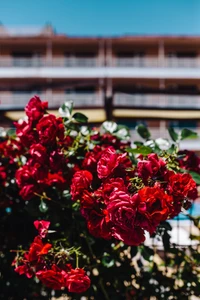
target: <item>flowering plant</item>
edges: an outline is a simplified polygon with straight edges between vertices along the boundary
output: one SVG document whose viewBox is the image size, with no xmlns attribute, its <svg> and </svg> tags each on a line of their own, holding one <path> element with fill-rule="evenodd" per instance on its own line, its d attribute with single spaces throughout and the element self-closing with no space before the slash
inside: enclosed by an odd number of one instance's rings
<svg viewBox="0 0 200 300">
<path fill-rule="evenodd" d="M 154 235 L 158 233 L 161 228 L 166 228 L 165 221 L 176 216 L 182 211 L 189 208 L 193 200 L 197 199 L 197 186 L 195 180 L 199 181 L 199 160 L 196 156 L 198 164 L 192 165 L 189 152 L 179 152 L 178 145 L 179 140 L 196 134 L 186 129 L 178 134 L 170 128 L 170 134 L 174 142 L 163 140 L 151 140 L 149 131 L 145 126 L 139 125 L 137 129 L 144 142 L 131 142 L 128 128 L 118 125 L 113 122 L 106 122 L 98 129 L 87 126 L 87 118 L 81 113 L 73 113 L 73 103 L 66 103 L 59 109 L 60 117 L 47 113 L 48 103 L 40 100 L 36 95 L 30 100 L 25 109 L 26 118 L 16 123 L 16 136 L 3 135 L 0 145 L 1 157 L 0 176 L 2 184 L 0 205 L 9 214 L 26 214 L 24 221 L 29 229 L 33 221 L 38 234 L 31 243 L 28 236 L 13 242 L 11 246 L 16 246 L 21 243 L 20 250 L 11 250 L 17 254 L 13 262 L 16 272 L 29 278 L 33 278 L 52 290 L 61 290 L 65 288 L 70 293 L 85 293 L 93 296 L 97 299 L 109 299 L 109 294 L 116 299 L 136 299 L 138 286 L 136 274 L 130 267 L 134 250 L 139 246 L 143 254 L 147 251 L 153 254 L 145 245 L 146 234 Z M 122 273 L 113 286 L 110 282 L 112 274 L 104 270 L 109 269 L 119 275 L 122 264 L 130 270 L 126 274 Z M 124 282 L 129 282 L 133 274 L 135 279 L 134 283 L 121 286 L 119 278 Z M 56 232 L 49 231 L 50 221 L 53 226 Z M 44 243 L 48 232 L 52 236 Z M 27 244 L 29 240 L 31 244 L 26 252 Z M 110 291 L 106 292 L 105 283 Z M 97 286 L 101 288 L 97 295 Z M 79 267 L 78 258 L 83 268 Z M 74 265 L 74 254 L 77 258 Z"/>
</svg>

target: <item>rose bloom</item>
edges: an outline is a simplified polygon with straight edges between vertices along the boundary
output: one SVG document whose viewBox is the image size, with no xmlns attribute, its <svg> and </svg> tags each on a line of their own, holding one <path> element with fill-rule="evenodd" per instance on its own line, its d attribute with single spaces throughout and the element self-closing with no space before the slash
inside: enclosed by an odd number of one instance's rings
<svg viewBox="0 0 200 300">
<path fill-rule="evenodd" d="M 119 175 L 117 177 L 121 176 L 125 175 L 123 174 L 125 169 L 132 166 L 131 161 L 125 157 L 128 155 L 125 153 L 121 154 L 117 154 L 114 148 L 112 147 L 108 147 L 108 148 L 104 150 L 97 164 L 97 170 L 98 176 L 100 179 L 104 179 L 111 175 L 116 171 L 116 173 L 115 175 Z M 119 167 L 118 173 L 117 171 L 117 167 Z"/>
<path fill-rule="evenodd" d="M 179 163 L 180 167 L 186 169 L 186 170 L 190 170 L 196 172 L 200 174 L 200 158 L 197 156 L 195 152 L 186 150 L 185 150 L 177 152 L 179 153 L 177 154 L 185 157 L 183 157 L 179 158 Z"/>
<path fill-rule="evenodd" d="M 40 238 L 45 238 L 48 232 L 48 229 L 50 225 L 50 222 L 49 221 L 39 220 L 41 221 L 37 220 L 35 222 L 34 220 L 34 225 L 37 230 L 38 230 Z"/>
<path fill-rule="evenodd" d="M 32 144 L 37 143 L 38 143 L 38 134 L 34 129 L 33 131 L 32 123 L 30 122 L 23 121 L 22 123 L 16 122 L 14 122 L 14 124 L 16 127 L 16 133 L 20 140 L 23 146 L 27 147 L 28 149 Z"/>
<path fill-rule="evenodd" d="M 138 245 L 142 243 L 145 239 L 144 232 L 140 227 L 136 226 L 135 222 L 137 207 L 138 199 L 138 195 L 136 194 L 132 197 L 128 194 L 123 191 L 114 191 L 110 197 L 110 201 L 107 207 L 108 217 L 111 222 L 112 232 L 112 236 L 122 241 L 128 245 Z"/>
<path fill-rule="evenodd" d="M 82 166 L 83 168 L 89 170 L 91 172 L 96 172 L 97 167 L 97 163 L 102 153 L 102 148 L 98 145 L 96 145 L 92 151 L 86 153 L 85 157 L 83 161 Z"/>
<path fill-rule="evenodd" d="M 37 131 L 39 134 L 39 139 L 42 144 L 47 145 L 51 145 L 56 143 L 56 139 L 61 140 L 65 139 L 64 138 L 64 127 L 63 123 L 62 118 L 56 118 L 54 115 L 50 114 L 49 115 L 42 117 L 38 123 L 36 127 Z"/>
<path fill-rule="evenodd" d="M 170 194 L 174 197 L 182 200 L 186 197 L 187 197 L 194 200 L 197 198 L 197 190 L 195 181 L 192 178 L 190 174 L 186 173 L 187 174 L 183 174 L 177 173 L 179 174 L 174 174 L 169 177 L 169 181 L 168 188 Z"/>
<path fill-rule="evenodd" d="M 166 170 L 166 162 L 163 160 L 158 158 L 157 154 L 153 153 L 151 154 L 149 154 L 146 160 L 139 161 L 137 167 L 138 172 L 138 176 L 142 178 L 144 180 L 146 180 L 151 177 L 158 176 L 163 176 Z"/>
<path fill-rule="evenodd" d="M 138 191 L 139 198 L 140 200 L 138 204 L 137 211 L 137 216 L 136 221 L 137 225 L 146 230 L 152 234 L 156 229 L 156 228 L 160 223 L 160 222 L 164 221 L 168 218 L 169 214 L 169 207 L 173 202 L 173 198 L 165 193 L 164 190 L 163 190 L 158 187 L 145 187 Z"/>
<path fill-rule="evenodd" d="M 61 270 L 55 265 L 53 265 L 50 270 L 43 270 L 36 272 L 36 275 L 39 280 L 45 285 L 50 288 L 56 290 L 60 290 L 66 286 L 66 280 L 68 275 L 65 271 Z"/>
<path fill-rule="evenodd" d="M 29 160 L 26 165 L 17 170 L 16 175 L 15 174 L 17 185 L 19 186 L 20 190 L 20 194 L 24 200 L 29 200 L 36 195 L 35 194 L 35 193 L 39 194 L 42 193 L 46 185 L 43 180 L 47 177 L 47 168 L 46 166 L 42 166 L 38 163 L 34 163 L 34 161 L 33 160 Z"/>
<path fill-rule="evenodd" d="M 45 112 L 48 107 L 48 102 L 42 102 L 38 96 L 33 96 L 35 97 L 32 97 L 27 105 L 26 104 L 25 110 L 26 114 L 31 120 L 36 121 L 37 121 L 41 118 L 42 118 Z"/>
<path fill-rule="evenodd" d="M 38 256 L 47 254 L 52 247 L 52 245 L 48 243 L 44 244 L 39 236 L 36 236 L 34 240 L 30 247 L 27 257 L 28 261 L 32 262 L 33 261 L 38 260 Z"/>
<path fill-rule="evenodd" d="M 84 208 L 83 210 L 82 208 L 81 212 L 83 216 L 87 218 L 87 226 L 90 233 L 91 234 L 96 237 L 98 238 L 109 239 L 111 238 L 111 228 L 109 220 L 107 218 L 107 211 L 105 210 L 101 212 L 98 212 L 93 209 L 88 214 L 88 210 L 85 214 Z"/>
<path fill-rule="evenodd" d="M 37 162 L 41 164 L 45 164 L 46 163 L 48 158 L 46 146 L 45 148 L 43 145 L 39 144 L 35 144 L 31 145 L 31 146 L 29 151 L 32 158 L 35 162 Z"/>
<path fill-rule="evenodd" d="M 14 271 L 18 273 L 20 275 L 21 275 L 25 274 L 27 278 L 31 278 L 34 274 L 33 270 L 32 270 L 28 264 L 24 264 L 24 265 L 19 266 L 14 269 Z"/>
<path fill-rule="evenodd" d="M 110 195 L 115 191 L 122 191 L 127 192 L 127 188 L 125 185 L 124 179 L 122 178 L 110 178 L 104 182 L 100 188 L 95 192 L 95 196 L 96 195 L 100 197 L 100 195 L 103 199 L 105 204 L 107 205 L 110 201 Z"/>
<path fill-rule="evenodd" d="M 68 275 L 66 282 L 66 287 L 68 288 L 69 292 L 78 293 L 82 293 L 86 291 L 90 286 L 91 282 L 89 277 L 86 274 L 84 270 L 80 268 L 75 268 L 77 269 L 71 269 L 70 273 Z"/>
<path fill-rule="evenodd" d="M 71 190 L 72 200 L 76 200 L 80 198 L 83 192 L 83 191 L 88 189 L 92 182 L 93 178 L 92 174 L 89 171 L 85 170 L 80 170 L 82 171 L 77 171 L 74 175 L 72 179 Z"/>
<path fill-rule="evenodd" d="M 64 167 L 66 163 L 65 160 L 64 156 L 60 149 L 58 149 L 50 153 L 49 161 L 50 167 L 53 172 L 57 172 L 63 169 L 63 165 Z"/>
</svg>

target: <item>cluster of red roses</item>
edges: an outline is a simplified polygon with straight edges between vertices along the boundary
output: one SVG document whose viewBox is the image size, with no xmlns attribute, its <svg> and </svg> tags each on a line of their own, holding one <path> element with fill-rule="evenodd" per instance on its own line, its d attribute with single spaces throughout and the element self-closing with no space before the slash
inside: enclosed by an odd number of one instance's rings
<svg viewBox="0 0 200 300">
<path fill-rule="evenodd" d="M 20 194 L 24 200 L 29 200 L 36 195 L 41 195 L 50 188 L 55 187 L 62 191 L 69 182 L 69 178 L 71 178 L 71 168 L 68 167 L 68 161 L 64 155 L 62 148 L 67 148 L 72 144 L 73 140 L 70 136 L 64 136 L 65 128 L 61 117 L 56 118 L 54 115 L 50 114 L 45 115 L 48 104 L 47 102 L 43 102 L 36 96 L 30 100 L 25 109 L 27 120 L 25 120 L 15 123 L 16 127 L 16 133 L 22 145 L 28 149 L 28 155 L 26 154 L 27 161 L 16 173 L 16 181 L 20 189 Z"/>
<path fill-rule="evenodd" d="M 22 251 L 23 255 L 19 255 L 19 252 L 12 264 L 16 266 L 15 271 L 21 275 L 24 274 L 29 278 L 35 276 L 45 285 L 50 288 L 55 290 L 59 290 L 67 288 L 69 292 L 81 293 L 86 291 L 90 286 L 90 280 L 86 273 L 83 269 L 79 268 L 72 269 L 72 265 L 68 263 L 70 256 L 70 252 L 66 250 L 62 249 L 59 251 L 54 251 L 52 244 L 48 243 L 43 243 L 42 239 L 46 237 L 50 223 L 51 222 L 45 221 L 38 221 L 38 220 L 33 223 L 38 231 L 39 235 L 35 237 L 33 242 L 30 246 L 29 251 Z"/>
<path fill-rule="evenodd" d="M 137 164 L 134 166 L 126 153 L 119 153 L 112 147 L 108 147 L 100 152 L 88 152 L 83 163 L 84 170 L 77 171 L 72 180 L 71 189 L 72 201 L 80 200 L 81 212 L 87 222 L 88 229 L 92 235 L 106 239 L 115 238 L 122 241 L 128 245 L 138 245 L 145 241 L 145 230 L 152 234 L 160 223 L 179 214 L 182 208 L 188 208 L 190 205 L 190 199 L 195 199 L 197 196 L 196 184 L 189 173 L 176 173 L 168 168 L 167 161 L 163 158 L 154 153 L 149 154 L 144 158 L 141 154 L 137 159 Z"/>
</svg>

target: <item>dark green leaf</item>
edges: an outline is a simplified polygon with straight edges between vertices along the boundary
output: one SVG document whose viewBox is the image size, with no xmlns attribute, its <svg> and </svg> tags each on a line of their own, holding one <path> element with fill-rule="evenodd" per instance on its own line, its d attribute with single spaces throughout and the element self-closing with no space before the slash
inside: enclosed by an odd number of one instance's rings
<svg viewBox="0 0 200 300">
<path fill-rule="evenodd" d="M 183 130 L 182 128 L 181 135 L 181 140 L 183 140 L 189 138 L 197 138 L 198 137 L 197 133 L 186 128 L 184 128 Z"/>
<path fill-rule="evenodd" d="M 200 185 L 200 174 L 197 173 L 193 171 L 189 171 L 189 173 L 192 177 L 195 182 L 199 185 Z"/>
<path fill-rule="evenodd" d="M 82 123 L 86 123 L 88 120 L 87 116 L 83 115 L 85 114 L 79 113 L 78 112 L 76 113 L 72 116 L 77 122 Z"/>
<path fill-rule="evenodd" d="M 113 258 L 107 253 L 104 253 L 103 257 L 102 258 L 102 263 L 105 267 L 109 268 L 113 266 L 115 262 Z"/>
<path fill-rule="evenodd" d="M 138 252 L 138 247 L 136 246 L 132 246 L 131 249 L 130 254 L 131 252 L 131 256 L 132 258 L 136 256 Z"/>
<path fill-rule="evenodd" d="M 179 137 L 178 133 L 173 129 L 175 128 L 169 127 L 168 130 L 170 136 L 175 143 L 177 141 Z"/>
<path fill-rule="evenodd" d="M 151 257 L 152 255 L 153 257 L 154 253 L 153 249 L 150 248 L 146 246 L 142 246 L 141 253 L 141 254 L 144 258 L 145 260 L 149 261 Z"/>
<path fill-rule="evenodd" d="M 137 126 L 136 129 L 138 133 L 141 137 L 145 139 L 149 139 L 151 135 L 149 131 L 145 125 L 141 124 Z"/>
<path fill-rule="evenodd" d="M 48 207 L 44 201 L 41 201 L 40 205 L 39 206 L 39 210 L 43 213 L 47 212 L 48 208 Z"/>
<path fill-rule="evenodd" d="M 137 148 L 126 148 L 126 151 L 133 154 L 138 154 L 147 155 L 151 153 L 152 153 L 152 149 L 150 147 L 146 146 L 140 146 Z"/>
</svg>

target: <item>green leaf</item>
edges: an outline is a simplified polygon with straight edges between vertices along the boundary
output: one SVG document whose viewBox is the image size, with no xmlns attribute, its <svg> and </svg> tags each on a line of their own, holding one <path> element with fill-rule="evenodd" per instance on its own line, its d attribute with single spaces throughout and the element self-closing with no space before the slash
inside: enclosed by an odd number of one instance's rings
<svg viewBox="0 0 200 300">
<path fill-rule="evenodd" d="M 151 153 L 152 153 L 152 149 L 150 147 L 146 146 L 140 146 L 136 148 L 126 148 L 126 151 L 133 154 L 138 154 L 147 155 Z"/>
<path fill-rule="evenodd" d="M 189 171 L 189 173 L 192 177 L 193 179 L 196 183 L 196 184 L 200 185 L 200 174 L 197 173 L 193 171 Z"/>
<path fill-rule="evenodd" d="M 6 132 L 9 137 L 15 136 L 16 135 L 16 131 L 13 127 L 12 129 L 7 130 L 7 132 Z"/>
<path fill-rule="evenodd" d="M 183 130 L 182 128 L 181 135 L 181 140 L 183 140 L 189 138 L 197 138 L 198 136 L 198 134 L 197 133 L 186 128 L 184 128 Z"/>
<path fill-rule="evenodd" d="M 146 246 L 142 246 L 141 250 L 141 254 L 144 258 L 145 260 L 150 261 L 151 257 L 155 254 L 154 253 L 153 249 L 150 248 Z"/>
<path fill-rule="evenodd" d="M 86 116 L 83 114 L 78 112 L 76 113 L 72 116 L 77 122 L 82 123 L 87 123 L 88 119 L 87 116 Z"/>
<path fill-rule="evenodd" d="M 173 129 L 175 128 L 169 127 L 168 130 L 170 136 L 175 143 L 179 138 L 179 136 L 178 133 Z"/>
<path fill-rule="evenodd" d="M 107 253 L 104 253 L 102 258 L 102 262 L 103 266 L 104 266 L 108 268 L 112 267 L 113 266 L 115 262 L 113 258 Z"/>
<path fill-rule="evenodd" d="M 44 213 L 47 212 L 48 208 L 48 207 L 44 201 L 42 199 L 41 202 L 39 206 L 39 208 L 40 212 Z"/>
<path fill-rule="evenodd" d="M 149 131 L 145 125 L 141 124 L 137 126 L 136 129 L 138 133 L 141 137 L 145 139 L 149 139 L 151 135 Z"/>
</svg>

